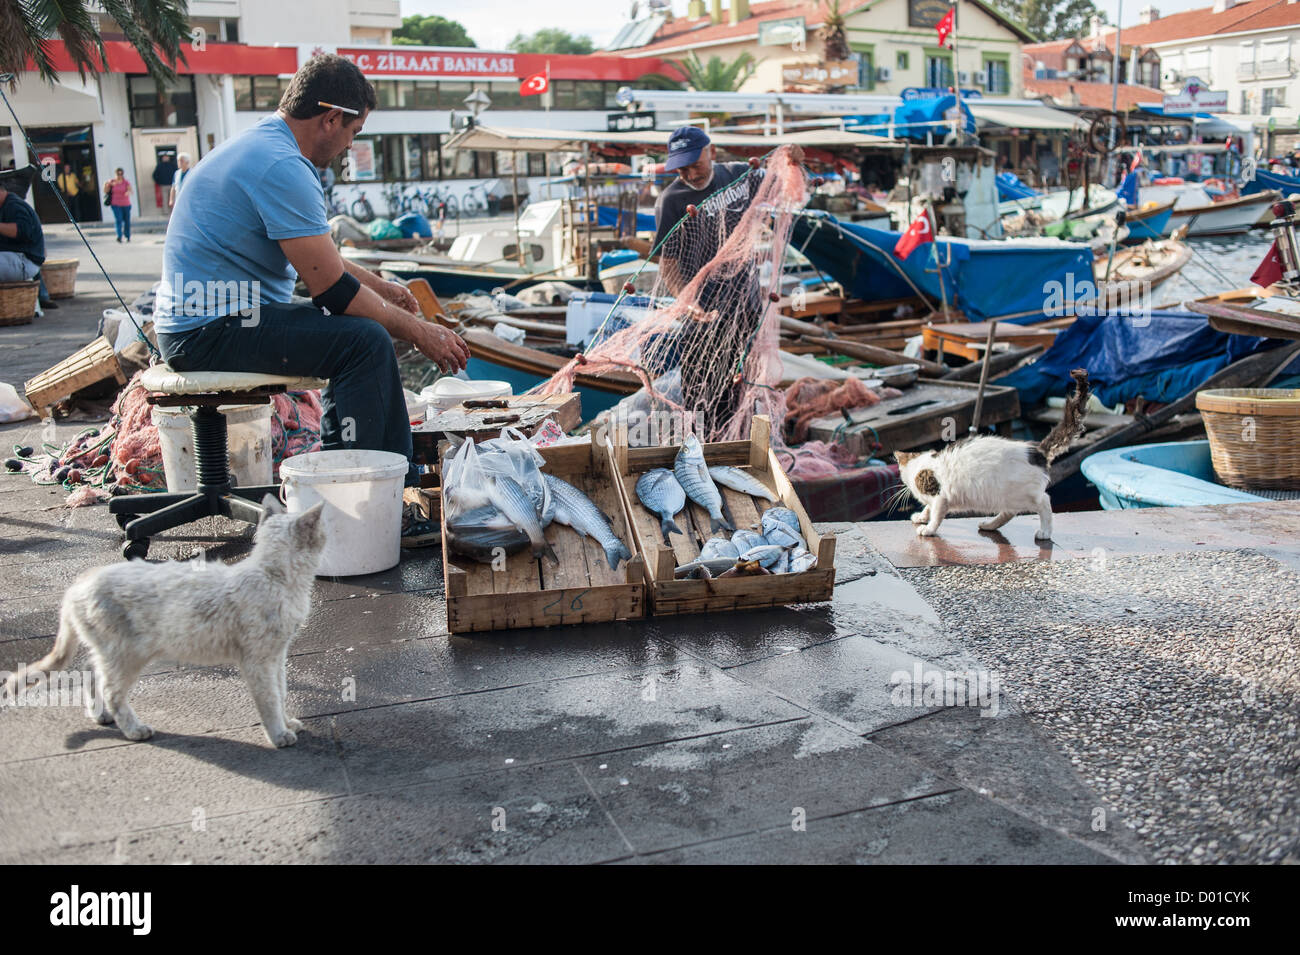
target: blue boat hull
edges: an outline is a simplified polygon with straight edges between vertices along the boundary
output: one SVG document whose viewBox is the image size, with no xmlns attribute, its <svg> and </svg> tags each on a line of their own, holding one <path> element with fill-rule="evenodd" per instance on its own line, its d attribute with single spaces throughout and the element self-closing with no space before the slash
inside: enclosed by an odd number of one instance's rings
<svg viewBox="0 0 1300 955">
<path fill-rule="evenodd" d="M 1112 510 L 1154 507 L 1211 505 L 1266 500 L 1266 498 L 1215 483 L 1208 440 L 1184 442 L 1169 442 L 1123 448 L 1098 453 L 1083 460 L 1081 469 L 1085 477 L 1097 488 L 1103 509 Z"/>
<path fill-rule="evenodd" d="M 1151 217 L 1138 220 L 1128 220 L 1129 235 L 1124 244 L 1139 244 L 1150 239 L 1159 239 L 1163 237 L 1169 225 L 1173 212 L 1172 206 Z"/>
<path fill-rule="evenodd" d="M 1284 175 L 1262 170 L 1257 170 L 1253 179 L 1245 183 L 1241 191 L 1241 195 L 1249 195 L 1269 190 L 1279 190 L 1284 197 L 1300 191 L 1300 178 Z"/>
</svg>

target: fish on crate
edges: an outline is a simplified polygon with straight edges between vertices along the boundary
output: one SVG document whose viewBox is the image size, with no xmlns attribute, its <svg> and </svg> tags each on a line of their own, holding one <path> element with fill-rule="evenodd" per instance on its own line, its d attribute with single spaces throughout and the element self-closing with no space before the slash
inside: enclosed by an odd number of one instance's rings
<svg viewBox="0 0 1300 955">
<path fill-rule="evenodd" d="M 762 567 L 769 569 L 777 566 L 782 554 L 787 552 L 788 548 L 771 544 L 762 544 L 739 554 L 739 561 L 745 563 L 757 561 Z"/>
<path fill-rule="evenodd" d="M 752 530 L 742 528 L 734 531 L 731 539 L 741 553 L 742 552 L 767 543 L 763 535 Z"/>
<path fill-rule="evenodd" d="M 499 473 L 488 476 L 487 491 L 490 502 L 520 530 L 528 536 L 534 557 L 546 557 L 555 564 L 559 564 L 559 559 L 550 543 L 545 540 L 541 519 L 535 505 L 521 485 L 513 479 Z"/>
<path fill-rule="evenodd" d="M 674 462 L 674 473 L 685 494 L 708 513 L 711 522 L 710 533 L 716 533 L 721 528 L 734 531 L 735 524 L 724 499 L 710 476 L 699 440 L 694 434 L 688 434 Z"/>
<path fill-rule="evenodd" d="M 785 523 L 778 520 L 774 520 L 764 524 L 765 532 L 763 536 L 767 543 L 789 548 L 802 547 L 807 548 L 802 535 Z"/>
<path fill-rule="evenodd" d="M 797 533 L 801 531 L 800 522 L 798 516 L 792 509 L 785 507 L 773 507 L 763 512 L 760 522 L 764 535 L 777 523 L 781 523 L 791 528 Z"/>
<path fill-rule="evenodd" d="M 580 534 L 594 539 L 603 548 L 609 568 L 616 571 L 623 560 L 631 560 L 632 554 L 628 547 L 614 531 L 610 520 L 582 491 L 565 481 L 553 475 L 545 474 L 544 478 L 550 497 L 554 502 L 554 520 L 571 528 Z"/>
<path fill-rule="evenodd" d="M 708 472 L 715 483 L 748 495 L 761 498 L 775 504 L 779 500 L 769 489 L 750 473 L 737 467 L 729 466 L 708 466 Z"/>
<path fill-rule="evenodd" d="M 461 513 L 454 523 L 448 523 L 447 543 L 450 550 L 479 562 L 490 563 L 501 553 L 512 555 L 528 548 L 530 544 L 528 536 L 517 528 L 497 509 L 488 504 Z"/>
<path fill-rule="evenodd" d="M 737 561 L 735 557 L 722 557 L 706 558 L 700 557 L 690 562 L 676 567 L 674 571 L 674 579 L 697 578 L 708 579 L 723 575 L 728 571 L 735 568 Z"/>
<path fill-rule="evenodd" d="M 800 573 L 812 569 L 816 566 L 817 558 L 807 550 L 800 547 L 793 550 L 790 555 L 790 560 L 789 573 Z"/>
<path fill-rule="evenodd" d="M 670 546 L 669 533 L 683 534 L 682 530 L 674 522 L 675 515 L 685 507 L 686 494 L 673 473 L 664 468 L 657 468 L 646 472 L 638 480 L 635 488 L 639 500 L 650 512 L 659 516 L 665 545 Z"/>
</svg>

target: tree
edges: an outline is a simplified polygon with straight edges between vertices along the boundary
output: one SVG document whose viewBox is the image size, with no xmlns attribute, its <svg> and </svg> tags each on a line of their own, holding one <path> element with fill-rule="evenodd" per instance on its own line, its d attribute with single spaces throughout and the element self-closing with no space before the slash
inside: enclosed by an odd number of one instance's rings
<svg viewBox="0 0 1300 955">
<path fill-rule="evenodd" d="M 1096 15 L 1106 22 L 1105 13 L 1097 7 L 1093 0 L 989 0 L 990 4 L 1002 15 L 1016 22 L 1043 41 L 1069 38 L 1085 35 L 1089 32 L 1091 18 Z"/>
<path fill-rule="evenodd" d="M 15 88 L 29 61 L 33 63 L 40 78 L 53 85 L 58 74 L 53 64 L 50 40 L 61 39 L 73 64 L 83 82 L 89 72 L 107 72 L 107 56 L 90 0 L 0 0 L 0 73 L 11 73 L 10 88 Z M 187 0 L 99 0 L 94 5 L 114 21 L 141 58 L 147 71 L 160 87 L 174 81 L 177 61 L 186 62 L 181 46 L 189 37 Z"/>
<path fill-rule="evenodd" d="M 840 7 L 840 0 L 832 0 L 827 6 L 821 33 L 823 41 L 826 61 L 831 62 L 851 59 L 851 52 L 847 40 L 845 19 Z"/>
<path fill-rule="evenodd" d="M 512 51 L 518 53 L 547 54 L 573 54 L 584 55 L 593 53 L 594 46 L 590 37 L 573 35 L 562 29 L 554 28 L 544 28 L 530 35 L 517 34 L 507 47 Z"/>
<path fill-rule="evenodd" d="M 458 22 L 436 15 L 425 16 L 414 15 L 403 18 L 401 27 L 393 32 L 393 45 L 412 45 L 458 47 L 476 47 L 476 43 L 468 35 L 464 26 Z"/>
<path fill-rule="evenodd" d="M 735 92 L 755 73 L 757 65 L 755 58 L 746 51 L 730 63 L 725 62 L 718 56 L 713 56 L 705 63 L 701 61 L 695 51 L 690 51 L 685 59 L 667 61 L 685 78 L 684 82 L 663 74 L 653 73 L 644 75 L 637 81 L 647 87 L 680 90 Z"/>
</svg>

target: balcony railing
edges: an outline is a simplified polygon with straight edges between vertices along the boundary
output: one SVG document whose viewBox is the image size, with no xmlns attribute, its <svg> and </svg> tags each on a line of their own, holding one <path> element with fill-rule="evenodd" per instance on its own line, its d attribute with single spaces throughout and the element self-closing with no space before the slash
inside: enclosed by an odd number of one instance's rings
<svg viewBox="0 0 1300 955">
<path fill-rule="evenodd" d="M 1239 64 L 1237 70 L 1237 79 L 1242 80 L 1287 78 L 1295 75 L 1294 61 L 1290 58 L 1244 63 Z"/>
</svg>

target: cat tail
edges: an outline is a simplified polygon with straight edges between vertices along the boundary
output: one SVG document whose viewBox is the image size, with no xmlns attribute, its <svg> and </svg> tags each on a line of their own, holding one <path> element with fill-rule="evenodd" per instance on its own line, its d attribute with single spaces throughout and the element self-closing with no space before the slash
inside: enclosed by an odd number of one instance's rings
<svg viewBox="0 0 1300 955">
<path fill-rule="evenodd" d="M 1083 423 L 1091 390 L 1087 370 L 1081 368 L 1073 370 L 1070 374 L 1075 383 L 1075 388 L 1067 398 L 1061 422 L 1039 443 L 1038 448 L 1048 466 L 1068 449 L 1072 441 L 1084 432 Z"/>
<path fill-rule="evenodd" d="M 0 702 L 13 701 L 17 695 L 27 684 L 29 675 L 38 672 L 45 673 L 66 669 L 76 656 L 79 640 L 75 629 L 67 619 L 61 619 L 59 629 L 53 649 L 43 658 L 27 667 L 21 667 L 6 679 Z"/>
</svg>

